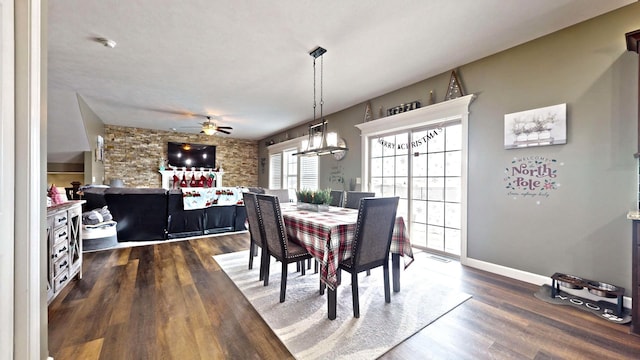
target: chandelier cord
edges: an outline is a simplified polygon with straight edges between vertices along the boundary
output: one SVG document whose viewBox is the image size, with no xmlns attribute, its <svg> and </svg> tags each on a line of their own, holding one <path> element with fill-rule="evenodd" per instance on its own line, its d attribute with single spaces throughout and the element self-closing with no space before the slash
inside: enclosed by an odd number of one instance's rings
<svg viewBox="0 0 640 360">
<path fill-rule="evenodd" d="M 313 120 L 315 123 L 316 117 L 316 60 L 314 57 L 313 64 L 313 111 Z"/>
<path fill-rule="evenodd" d="M 320 56 L 320 83 L 320 118 L 323 122 L 324 121 L 323 114 L 323 106 L 324 102 L 323 97 L 323 56 Z"/>
</svg>

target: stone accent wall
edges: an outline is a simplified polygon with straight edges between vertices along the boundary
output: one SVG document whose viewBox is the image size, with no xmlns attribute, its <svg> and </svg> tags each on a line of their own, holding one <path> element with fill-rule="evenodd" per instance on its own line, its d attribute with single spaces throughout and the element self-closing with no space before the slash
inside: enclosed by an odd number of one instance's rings
<svg viewBox="0 0 640 360">
<path fill-rule="evenodd" d="M 219 136 L 210 136 L 202 134 L 193 134 L 128 127 L 105 125 L 105 157 L 104 161 L 105 179 L 106 185 L 113 179 L 122 179 L 126 187 L 148 187 L 157 188 L 161 187 L 161 177 L 158 171 L 161 159 L 167 159 L 167 142 L 180 142 L 216 145 L 216 162 L 224 169 L 223 186 L 258 186 L 258 141 L 242 140 Z"/>
</svg>

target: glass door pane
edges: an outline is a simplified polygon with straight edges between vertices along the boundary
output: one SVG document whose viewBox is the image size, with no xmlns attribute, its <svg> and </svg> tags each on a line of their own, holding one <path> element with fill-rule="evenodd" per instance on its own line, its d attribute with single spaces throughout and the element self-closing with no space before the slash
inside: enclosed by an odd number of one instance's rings
<svg viewBox="0 0 640 360">
<path fill-rule="evenodd" d="M 412 150 L 410 183 L 411 185 L 411 239 L 414 246 L 422 247 L 458 256 L 460 255 L 461 206 L 460 202 L 462 166 L 461 153 L 461 124 L 446 125 L 434 136 L 428 137 L 434 129 L 415 130 L 410 133 L 413 144 L 419 144 L 422 139 L 424 143 Z"/>
<path fill-rule="evenodd" d="M 404 217 L 409 227 L 411 242 L 415 246 L 459 256 L 460 252 L 462 208 L 461 200 L 462 150 L 461 125 L 455 122 L 437 130 L 437 135 L 433 135 L 436 128 L 416 129 L 401 133 L 371 139 L 370 178 L 370 190 L 376 192 L 376 196 L 400 196 L 398 214 Z"/>
</svg>

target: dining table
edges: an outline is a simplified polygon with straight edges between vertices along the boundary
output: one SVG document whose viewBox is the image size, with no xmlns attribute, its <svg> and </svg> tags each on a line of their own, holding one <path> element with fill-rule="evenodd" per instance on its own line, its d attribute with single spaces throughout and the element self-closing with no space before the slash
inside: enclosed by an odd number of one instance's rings
<svg viewBox="0 0 640 360">
<path fill-rule="evenodd" d="M 320 263 L 320 281 L 326 284 L 328 295 L 328 318 L 332 320 L 336 319 L 336 293 L 339 283 L 338 266 L 341 261 L 349 258 L 352 254 L 352 250 L 358 216 L 358 209 L 354 209 L 330 206 L 325 207 L 325 211 L 314 211 L 299 207 L 294 203 L 281 203 L 281 209 L 287 235 L 292 240 L 299 242 Z M 404 257 L 404 267 L 410 266 L 414 259 L 407 228 L 403 216 L 396 216 L 390 249 L 392 260 L 392 280 L 394 292 L 400 292 L 400 256 Z"/>
</svg>

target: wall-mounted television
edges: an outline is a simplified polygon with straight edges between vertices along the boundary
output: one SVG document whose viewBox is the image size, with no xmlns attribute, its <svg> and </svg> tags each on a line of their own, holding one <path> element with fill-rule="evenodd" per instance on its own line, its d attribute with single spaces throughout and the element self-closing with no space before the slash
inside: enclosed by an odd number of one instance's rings
<svg viewBox="0 0 640 360">
<path fill-rule="evenodd" d="M 168 142 L 167 153 L 168 164 L 171 166 L 180 168 L 185 167 L 189 169 L 193 167 L 198 168 L 209 168 L 214 169 L 216 166 L 216 146 L 204 144 L 183 143 L 175 142 Z"/>
</svg>

